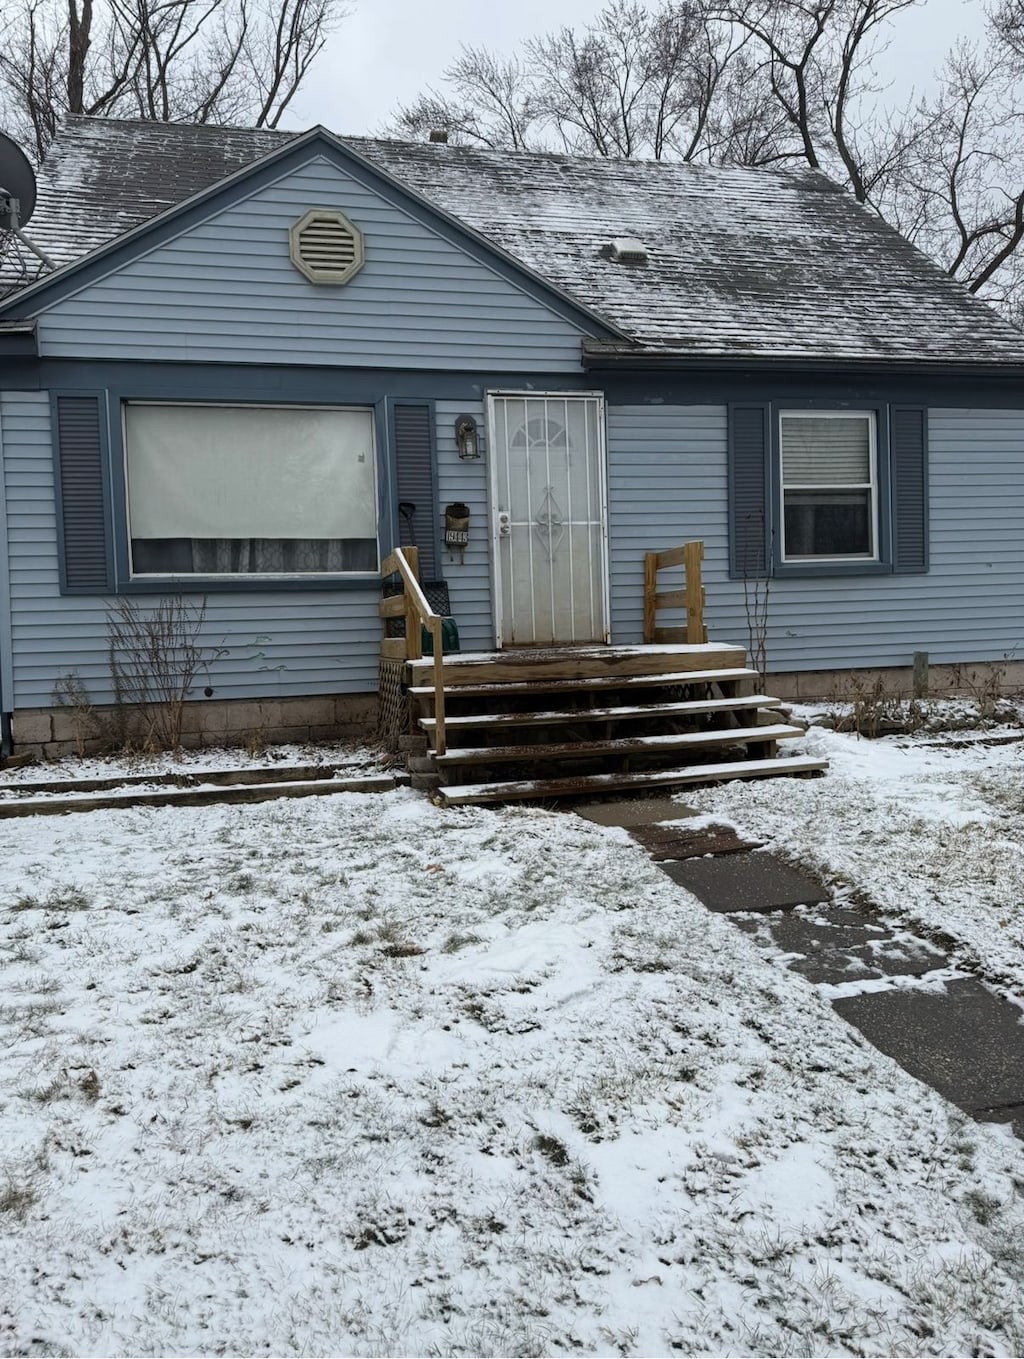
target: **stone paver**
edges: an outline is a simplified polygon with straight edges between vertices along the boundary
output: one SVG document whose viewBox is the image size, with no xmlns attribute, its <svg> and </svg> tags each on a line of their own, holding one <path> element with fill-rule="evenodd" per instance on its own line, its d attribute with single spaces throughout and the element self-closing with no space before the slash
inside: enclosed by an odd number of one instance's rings
<svg viewBox="0 0 1024 1359">
<path fill-rule="evenodd" d="M 822 903 L 772 919 L 754 918 L 734 922 L 743 930 L 761 935 L 768 932 L 773 942 L 786 952 L 803 952 L 810 948 L 838 948 L 855 946 L 890 937 L 890 933 L 875 916 L 825 899 Z"/>
<path fill-rule="evenodd" d="M 681 820 L 699 814 L 694 810 L 669 798 L 648 798 L 612 800 L 580 805 L 574 808 L 575 813 L 598 825 L 628 828 L 660 822 Z"/>
<path fill-rule="evenodd" d="M 933 971 L 950 966 L 949 959 L 945 953 L 927 940 L 901 936 L 849 951 L 851 955 L 860 959 L 866 967 L 874 969 L 883 976 L 894 977 L 902 976 L 921 977 Z"/>
<path fill-rule="evenodd" d="M 705 825 L 690 830 L 684 825 L 654 824 L 630 827 L 630 836 L 647 849 L 653 862 L 732 853 L 760 848 L 760 843 L 741 838 L 732 827 L 721 825 Z"/>
<path fill-rule="evenodd" d="M 771 911 L 828 900 L 828 894 L 822 886 L 767 852 L 733 853 L 717 857 L 662 862 L 659 866 L 674 881 L 693 893 L 712 911 L 725 913 Z"/>
<path fill-rule="evenodd" d="M 912 986 L 859 995 L 834 1001 L 835 1010 L 864 1033 L 871 1043 L 968 1113 L 979 1115 L 1024 1105 L 1024 1013 L 974 979 L 953 980 L 938 988 Z"/>
<path fill-rule="evenodd" d="M 814 984 L 838 984 L 853 980 L 879 979 L 886 976 L 919 976 L 947 965 L 947 956 L 926 941 L 916 939 L 904 933 L 897 937 L 875 917 L 848 906 L 831 903 L 823 906 L 798 909 L 788 913 L 735 921 L 740 927 L 775 945 L 788 955 L 787 966 Z"/>
</svg>

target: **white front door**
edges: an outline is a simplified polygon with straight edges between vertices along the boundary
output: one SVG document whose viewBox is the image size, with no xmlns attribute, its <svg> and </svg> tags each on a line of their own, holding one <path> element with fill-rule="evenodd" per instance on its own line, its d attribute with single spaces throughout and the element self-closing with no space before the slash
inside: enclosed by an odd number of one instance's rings
<svg viewBox="0 0 1024 1359">
<path fill-rule="evenodd" d="M 609 635 L 607 599 L 607 534 L 603 399 L 599 396 L 502 394 L 489 397 L 489 421 L 498 645 L 511 646 L 607 642 Z"/>
</svg>

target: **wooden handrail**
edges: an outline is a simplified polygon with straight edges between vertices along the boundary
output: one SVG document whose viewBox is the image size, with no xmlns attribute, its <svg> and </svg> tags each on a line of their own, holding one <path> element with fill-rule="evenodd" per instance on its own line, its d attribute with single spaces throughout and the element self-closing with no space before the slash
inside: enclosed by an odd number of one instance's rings
<svg viewBox="0 0 1024 1359">
<path fill-rule="evenodd" d="M 703 557 L 703 541 L 692 541 L 675 548 L 644 554 L 643 635 L 645 644 L 672 643 L 702 644 L 708 640 L 703 616 L 705 598 L 701 578 L 701 564 Z M 680 566 L 684 568 L 683 588 L 658 591 L 658 571 Z M 686 626 L 657 627 L 658 609 L 686 609 Z"/>
<path fill-rule="evenodd" d="M 419 582 L 419 555 L 416 547 L 397 548 L 383 561 L 381 568 L 382 579 L 398 574 L 402 583 L 402 594 L 380 600 L 379 613 L 383 618 L 403 616 L 405 621 L 404 660 L 422 660 L 422 627 L 426 628 L 432 639 L 433 659 L 432 674 L 434 693 L 434 716 L 433 741 L 435 754 L 444 754 L 446 749 L 445 716 L 445 701 L 443 679 L 443 624 L 441 616 L 432 611 Z"/>
</svg>

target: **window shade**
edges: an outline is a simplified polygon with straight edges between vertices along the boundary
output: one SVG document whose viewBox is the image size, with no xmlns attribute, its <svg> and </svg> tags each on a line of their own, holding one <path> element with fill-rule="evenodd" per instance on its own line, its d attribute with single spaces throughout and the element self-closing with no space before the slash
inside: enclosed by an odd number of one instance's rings
<svg viewBox="0 0 1024 1359">
<path fill-rule="evenodd" d="M 783 416 L 781 421 L 782 473 L 784 486 L 831 486 L 868 484 L 871 480 L 870 435 L 870 419 L 863 416 L 839 417 L 803 417 Z"/>
<path fill-rule="evenodd" d="M 374 538 L 377 518 L 372 412 L 365 411 L 129 404 L 125 410 L 129 514 L 133 539 L 345 539 Z"/>
</svg>

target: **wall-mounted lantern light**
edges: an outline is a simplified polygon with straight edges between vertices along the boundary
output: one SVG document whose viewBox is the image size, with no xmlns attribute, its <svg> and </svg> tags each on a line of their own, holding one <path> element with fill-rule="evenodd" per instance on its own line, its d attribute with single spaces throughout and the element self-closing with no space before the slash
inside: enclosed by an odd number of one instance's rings
<svg viewBox="0 0 1024 1359">
<path fill-rule="evenodd" d="M 480 458 L 480 451 L 477 422 L 472 415 L 462 414 L 455 421 L 455 436 L 459 458 L 465 460 L 474 460 Z"/>
</svg>

